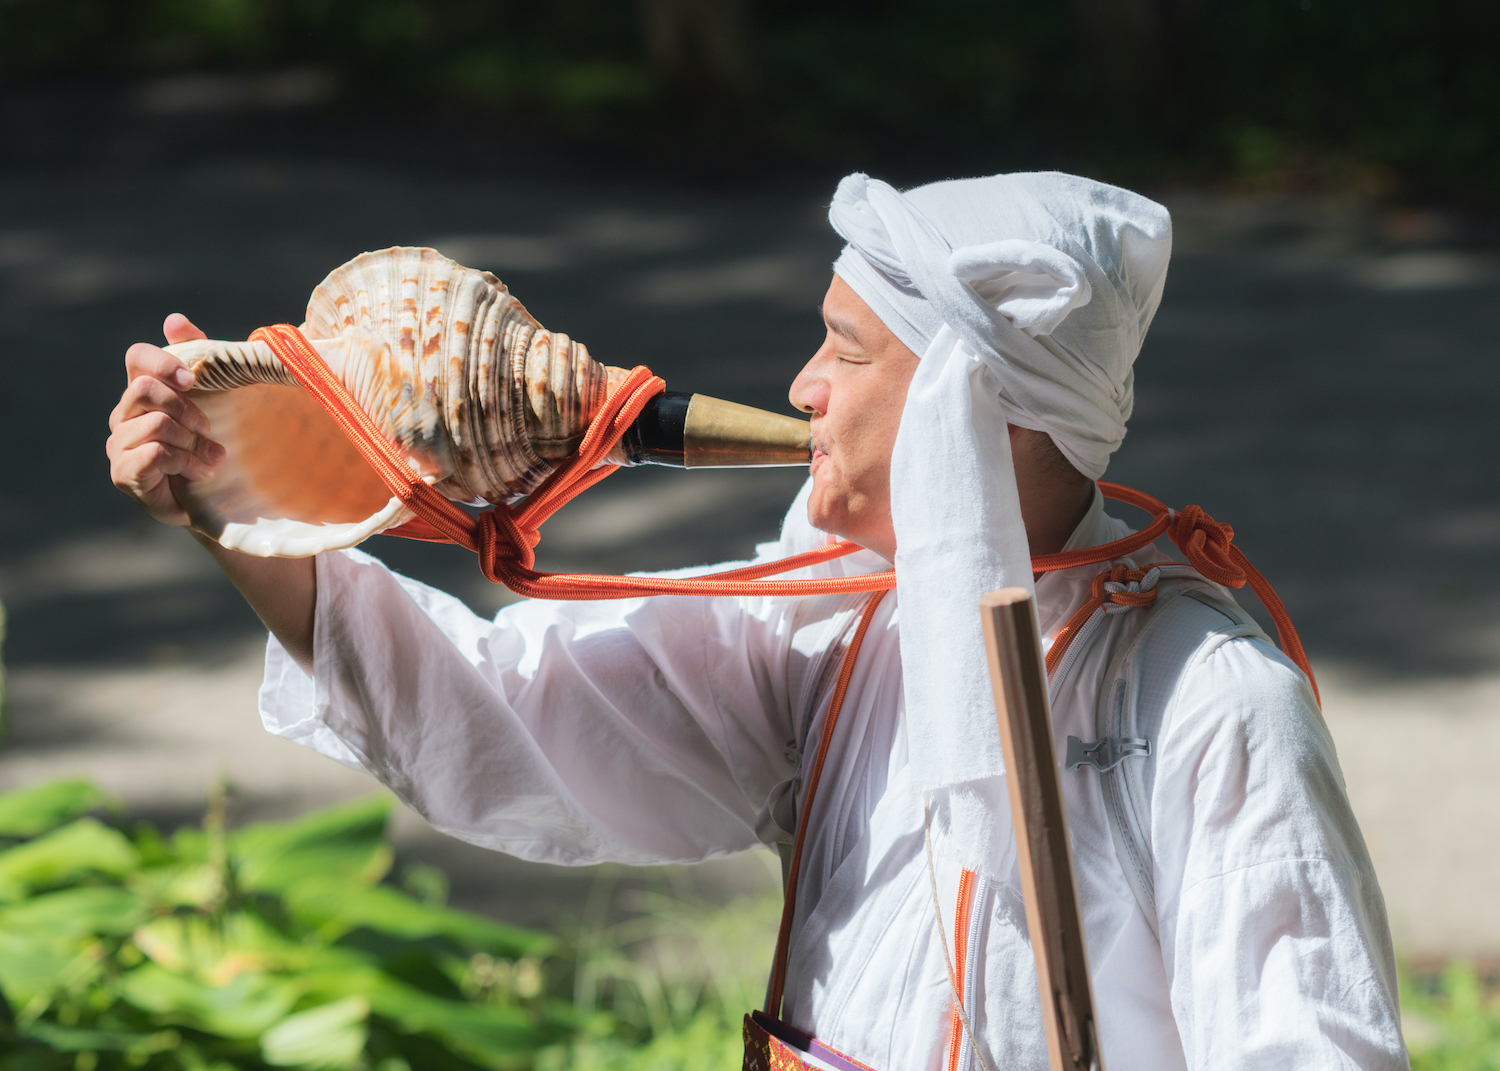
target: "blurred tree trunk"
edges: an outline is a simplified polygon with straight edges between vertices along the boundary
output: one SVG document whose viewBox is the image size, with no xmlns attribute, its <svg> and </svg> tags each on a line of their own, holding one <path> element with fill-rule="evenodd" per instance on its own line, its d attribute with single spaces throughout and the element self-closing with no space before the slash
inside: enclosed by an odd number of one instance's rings
<svg viewBox="0 0 1500 1071">
<path fill-rule="evenodd" d="M 748 0 L 637 0 L 643 38 L 654 67 L 675 90 L 693 93 L 706 92 L 741 100 L 751 91 L 753 81 L 749 53 Z"/>
<path fill-rule="evenodd" d="M 1071 6 L 1088 56 L 1109 95 L 1110 102 L 1133 116 L 1153 107 L 1168 103 L 1180 86 L 1184 49 L 1199 7 L 1199 0 L 1071 0 Z"/>
<path fill-rule="evenodd" d="M 647 53 L 665 89 L 670 113 L 675 116 L 681 132 L 698 154 L 698 162 L 714 170 L 735 166 L 747 148 L 749 104 L 756 82 L 751 56 L 748 10 L 750 0 L 637 0 L 639 23 Z"/>
</svg>

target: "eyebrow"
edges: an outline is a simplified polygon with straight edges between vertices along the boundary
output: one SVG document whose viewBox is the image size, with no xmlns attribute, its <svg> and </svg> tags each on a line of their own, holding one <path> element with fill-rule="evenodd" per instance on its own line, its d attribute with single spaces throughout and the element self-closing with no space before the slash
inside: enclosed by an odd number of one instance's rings
<svg viewBox="0 0 1500 1071">
<path fill-rule="evenodd" d="M 858 345 L 862 344 L 856 326 L 848 320 L 835 316 L 830 316 L 824 307 L 820 304 L 819 311 L 827 327 L 835 333 Z"/>
</svg>

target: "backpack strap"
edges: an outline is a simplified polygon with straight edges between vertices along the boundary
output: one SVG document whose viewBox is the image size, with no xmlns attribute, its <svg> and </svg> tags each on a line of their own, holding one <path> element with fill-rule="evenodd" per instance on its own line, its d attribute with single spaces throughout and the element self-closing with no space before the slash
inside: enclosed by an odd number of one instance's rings
<svg viewBox="0 0 1500 1071">
<path fill-rule="evenodd" d="M 1151 803 L 1159 741 L 1184 675 L 1225 642 L 1240 637 L 1268 638 L 1255 622 L 1216 586 L 1196 576 L 1161 577 L 1156 602 L 1130 615 L 1127 627 L 1118 636 L 1096 703 L 1096 741 L 1088 743 L 1069 736 L 1065 767 L 1071 771 L 1087 765 L 1098 772 L 1110 832 L 1122 870 L 1153 932 L 1157 930 L 1154 857 L 1151 839 Z"/>
<path fill-rule="evenodd" d="M 808 776 L 792 852 L 784 875 L 784 903 L 767 995 L 765 1014 L 774 1020 L 780 1016 L 788 962 L 790 938 L 796 902 L 798 880 L 809 820 L 824 764 L 863 640 L 885 593 L 879 590 L 870 596 L 860 617 L 859 623 L 842 659 L 838 678 L 815 756 Z"/>
</svg>

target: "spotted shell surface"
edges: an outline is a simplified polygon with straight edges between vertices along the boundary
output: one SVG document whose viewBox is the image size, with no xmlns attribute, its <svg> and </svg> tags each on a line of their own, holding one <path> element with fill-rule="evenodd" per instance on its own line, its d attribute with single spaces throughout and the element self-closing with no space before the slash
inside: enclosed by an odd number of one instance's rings
<svg viewBox="0 0 1500 1071">
<path fill-rule="evenodd" d="M 461 266 L 432 249 L 397 247 L 361 255 L 332 272 L 312 293 L 302 330 L 330 368 L 416 471 L 450 499 L 473 504 L 507 502 L 532 491 L 577 446 L 592 417 L 624 372 L 595 363 L 581 343 L 542 328 L 494 275 Z M 212 422 L 211 436 L 224 445 L 229 455 L 207 481 L 173 479 L 174 492 L 198 529 L 232 548 L 268 556 L 301 556 L 350 545 L 410 518 L 313 398 L 301 389 L 266 344 L 202 340 L 169 347 L 196 373 L 193 397 Z"/>
</svg>

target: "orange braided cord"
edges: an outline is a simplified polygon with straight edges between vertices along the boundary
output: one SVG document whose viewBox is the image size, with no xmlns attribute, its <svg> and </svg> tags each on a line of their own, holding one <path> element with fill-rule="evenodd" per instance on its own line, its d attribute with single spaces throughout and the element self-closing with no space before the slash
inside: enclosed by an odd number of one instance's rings
<svg viewBox="0 0 1500 1071">
<path fill-rule="evenodd" d="M 417 518 L 389 532 L 413 538 L 454 543 L 477 553 L 485 577 L 527 597 L 561 600 L 625 598 L 662 594 L 740 596 L 796 596 L 894 589 L 895 572 L 806 580 L 767 580 L 763 577 L 825 562 L 862 549 L 847 540 L 779 561 L 693 578 L 659 578 L 547 573 L 533 569 L 541 524 L 576 495 L 611 474 L 617 466 L 599 464 L 654 396 L 666 388 L 664 382 L 639 365 L 611 392 L 585 434 L 577 452 L 557 467 L 518 507 L 496 506 L 473 517 L 435 490 L 413 470 L 336 377 L 297 328 L 284 324 L 258 329 L 250 339 L 264 341 L 331 416 L 380 478 Z M 1307 675 L 1316 695 L 1317 686 L 1291 618 L 1272 587 L 1232 543 L 1233 528 L 1215 521 L 1195 505 L 1177 514 L 1151 495 L 1102 480 L 1099 485 L 1104 495 L 1154 514 L 1153 522 L 1137 533 L 1096 548 L 1032 557 L 1033 572 L 1042 573 L 1111 561 L 1149 545 L 1165 532 L 1207 579 L 1231 587 L 1251 586 L 1273 617 L 1283 650 Z M 1075 615 L 1058 639 L 1071 636 L 1087 617 Z"/>
<path fill-rule="evenodd" d="M 1156 541 L 1167 529 L 1170 522 L 1167 507 L 1158 503 L 1160 510 L 1153 510 L 1143 505 L 1139 507 L 1149 512 L 1162 513 L 1146 528 L 1118 540 L 1095 547 L 1052 554 L 1034 555 L 1031 560 L 1033 572 L 1042 573 L 1113 561 L 1143 548 Z M 1129 501 L 1110 491 L 1118 486 L 1099 480 L 1099 486 L 1106 497 Z M 1118 487 L 1124 492 L 1132 489 Z"/>
<path fill-rule="evenodd" d="M 403 461 L 397 451 L 329 369 L 298 329 L 286 324 L 258 329 L 250 337 L 250 341 L 265 341 L 299 382 L 326 410 L 375 471 L 404 505 L 414 511 L 424 507 L 432 524 L 453 541 L 462 543 L 468 529 L 469 516 L 429 486 Z"/>
<path fill-rule="evenodd" d="M 574 496 L 611 474 L 617 466 L 596 466 L 666 384 L 643 367 L 635 368 L 609 396 L 587 430 L 578 451 L 549 475 L 518 507 L 498 506 L 473 517 L 432 488 L 409 465 L 348 392 L 297 328 L 284 324 L 258 329 L 250 338 L 266 342 L 302 386 L 321 404 L 395 496 L 420 519 L 391 530 L 420 539 L 455 543 L 477 553 L 486 577 L 524 596 L 558 600 L 625 598 L 661 594 L 747 596 L 794 596 L 893 589 L 894 572 L 842 578 L 767 581 L 760 578 L 826 562 L 862 549 L 846 541 L 778 561 L 696 578 L 660 578 L 541 573 L 532 568 L 541 523 Z"/>
<path fill-rule="evenodd" d="M 1240 549 L 1232 544 L 1234 530 L 1230 525 L 1215 521 L 1198 506 L 1192 505 L 1179 512 L 1174 512 L 1158 499 L 1138 490 L 1099 480 L 1101 491 L 1109 498 L 1129 504 L 1155 515 L 1153 524 L 1136 535 L 1095 550 L 1103 550 L 1132 542 L 1145 533 L 1165 531 L 1174 544 L 1181 549 L 1191 565 L 1210 581 L 1232 588 L 1250 586 L 1272 617 L 1282 650 L 1307 677 L 1320 705 L 1320 692 L 1299 636 L 1287 610 L 1272 586 L 1260 572 L 1253 567 Z"/>
</svg>

